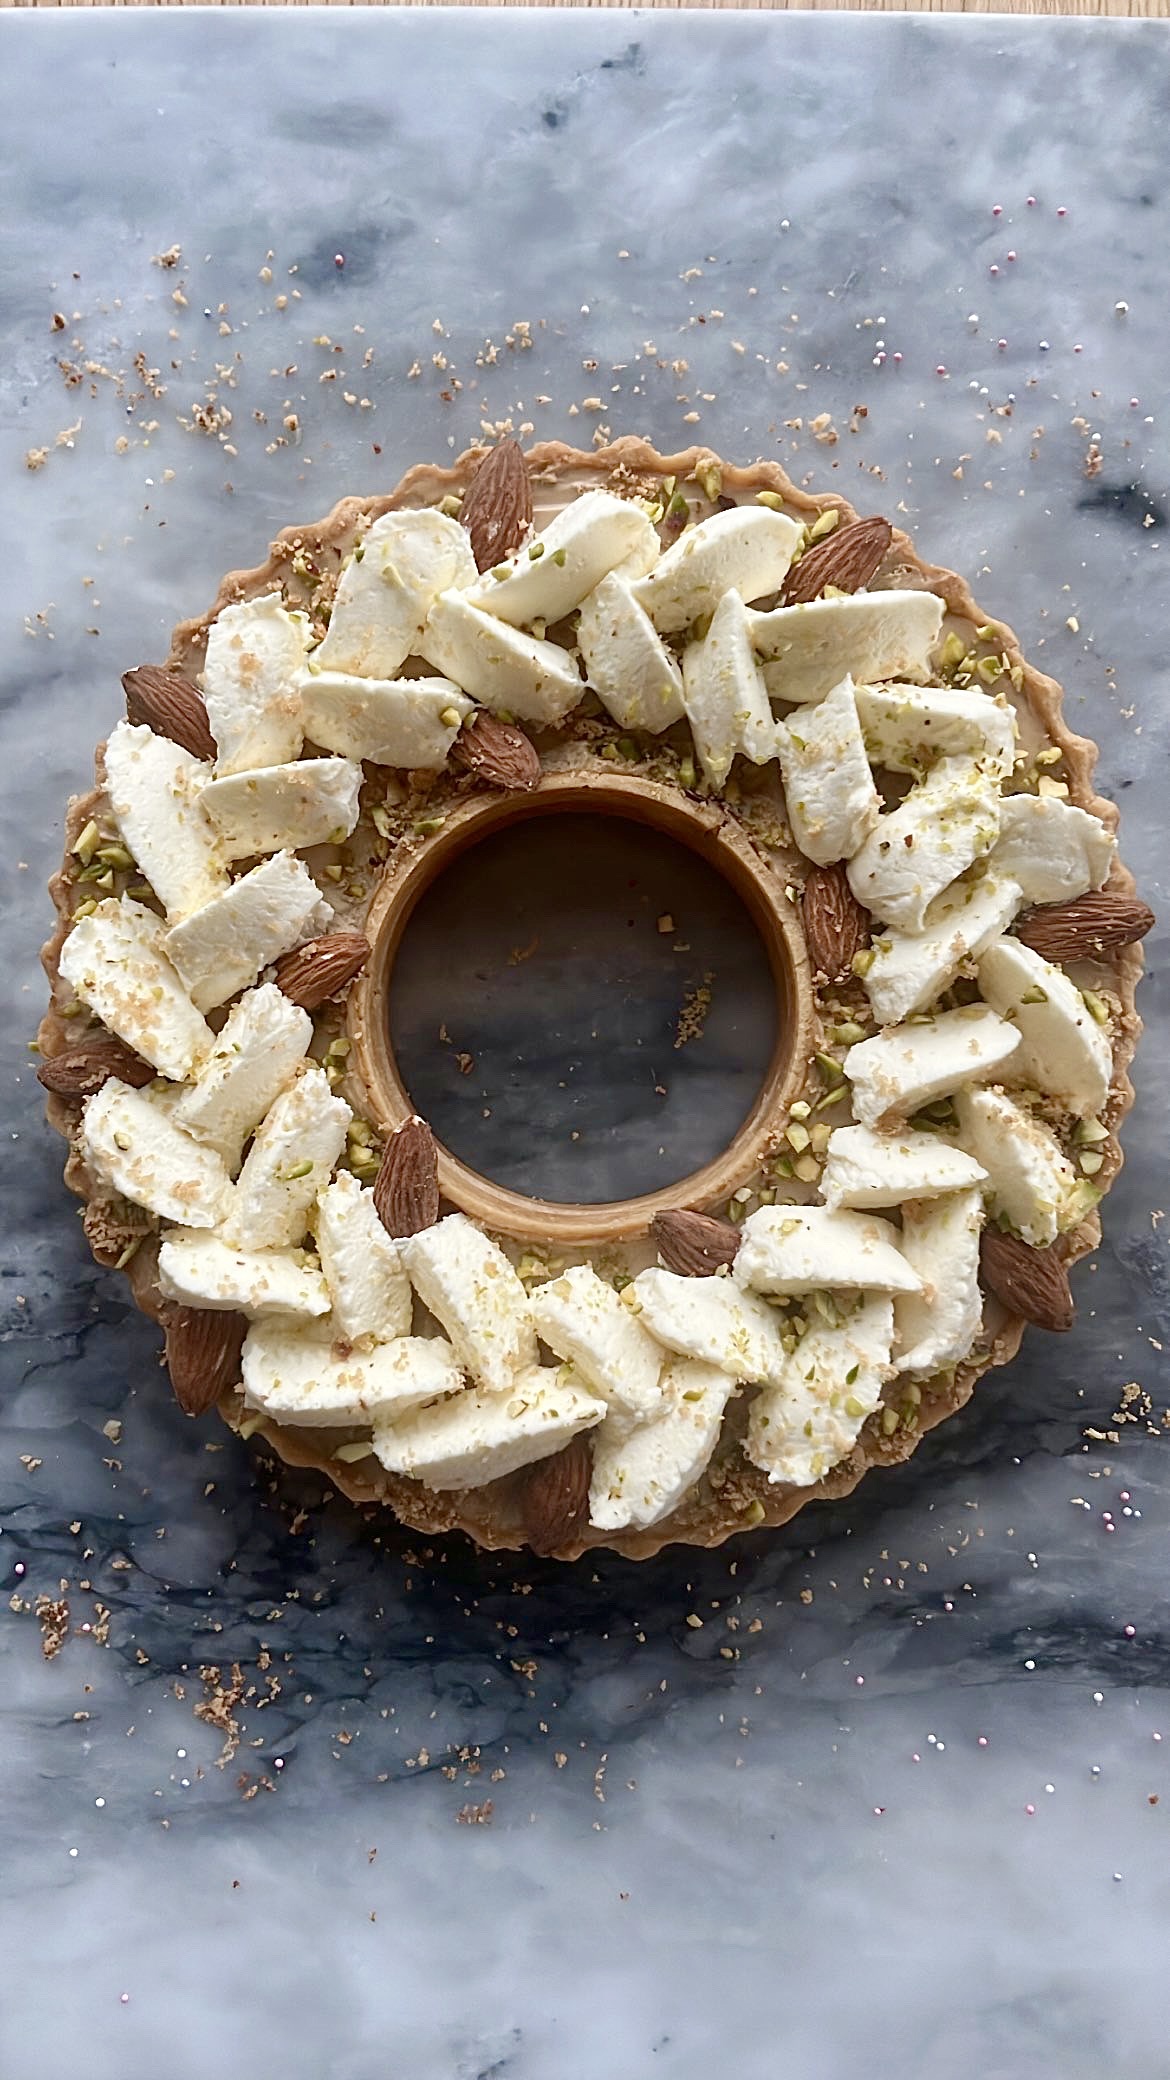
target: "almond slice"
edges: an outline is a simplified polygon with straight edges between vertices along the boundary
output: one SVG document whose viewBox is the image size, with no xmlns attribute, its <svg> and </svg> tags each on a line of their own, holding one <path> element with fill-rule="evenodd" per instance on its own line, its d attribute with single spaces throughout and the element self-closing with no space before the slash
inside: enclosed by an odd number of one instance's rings
<svg viewBox="0 0 1170 2080">
<path fill-rule="evenodd" d="M 166 1360 L 176 1398 L 184 1412 L 190 1416 L 202 1416 L 240 1379 L 241 1348 L 249 1324 L 242 1314 L 184 1307 L 174 1309 L 167 1320 L 165 1335 Z"/>
<path fill-rule="evenodd" d="M 532 498 L 531 485 L 523 452 L 516 441 L 506 438 L 488 453 L 477 467 L 463 500 L 460 518 L 468 532 L 478 571 L 489 570 L 520 548 L 532 520 Z"/>
<path fill-rule="evenodd" d="M 1153 911 L 1139 898 L 1108 890 L 1085 894 L 1062 903 L 1038 907 L 1025 912 L 1016 925 L 1016 936 L 1034 951 L 1056 962 L 1079 958 L 1101 959 L 1105 954 L 1140 941 L 1156 922 Z"/>
<path fill-rule="evenodd" d="M 869 942 L 870 916 L 851 890 L 844 862 L 811 871 L 805 882 L 802 897 L 802 915 L 808 952 L 814 970 L 834 982 L 850 973 L 854 956 Z"/>
<path fill-rule="evenodd" d="M 65 1097 L 83 1098 L 98 1092 L 109 1078 L 114 1077 L 134 1088 L 142 1088 L 155 1079 L 156 1070 L 116 1037 L 102 1035 L 44 1059 L 37 1071 L 38 1080 L 46 1090 Z"/>
<path fill-rule="evenodd" d="M 505 791 L 534 791 L 541 778 L 541 760 L 529 737 L 518 726 L 502 721 L 484 709 L 466 722 L 455 741 L 450 754 L 453 762 L 490 785 Z"/>
<path fill-rule="evenodd" d="M 587 1526 L 589 1490 L 592 1470 L 592 1454 L 587 1436 L 577 1435 L 557 1454 L 538 1462 L 526 1472 L 521 1499 L 521 1511 L 526 1541 L 533 1551 L 543 1557 L 552 1556 L 571 1539 L 579 1527 Z"/>
<path fill-rule="evenodd" d="M 1056 1334 L 1071 1329 L 1075 1318 L 1075 1307 L 1065 1266 L 1053 1247 L 1032 1246 L 1016 1236 L 991 1227 L 983 1231 L 980 1244 L 980 1270 L 984 1285 L 1014 1314 L 1033 1324 Z"/>
<path fill-rule="evenodd" d="M 877 570 L 892 540 L 892 526 L 882 516 L 872 516 L 838 528 L 824 540 L 813 545 L 792 568 L 786 579 L 781 596 L 784 605 L 807 603 L 819 597 L 829 584 L 847 593 L 854 593 L 866 586 Z"/>
<path fill-rule="evenodd" d="M 321 936 L 288 953 L 276 963 L 274 979 L 283 994 L 306 1011 L 312 1012 L 347 986 L 366 963 L 371 951 L 369 943 L 360 933 L 340 933 Z"/>
<path fill-rule="evenodd" d="M 202 694 L 191 681 L 163 667 L 146 665 L 127 672 L 122 676 L 127 717 L 131 724 L 148 726 L 155 734 L 169 738 L 202 760 L 215 761 L 217 752 Z"/>
<path fill-rule="evenodd" d="M 439 1217 L 439 1194 L 436 1145 L 429 1125 L 416 1115 L 397 1130 L 385 1147 L 373 1188 L 374 1205 L 388 1233 L 394 1237 L 408 1237 L 435 1225 Z"/>
<path fill-rule="evenodd" d="M 698 1277 L 708 1276 L 733 1262 L 740 1245 L 740 1232 L 729 1223 L 686 1209 L 671 1209 L 655 1216 L 651 1229 L 661 1260 L 667 1270 L 683 1276 Z"/>
</svg>

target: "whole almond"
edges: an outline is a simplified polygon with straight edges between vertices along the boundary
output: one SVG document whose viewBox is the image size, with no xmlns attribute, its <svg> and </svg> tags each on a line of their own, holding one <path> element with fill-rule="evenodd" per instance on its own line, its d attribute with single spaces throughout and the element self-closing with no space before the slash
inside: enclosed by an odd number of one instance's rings
<svg viewBox="0 0 1170 2080">
<path fill-rule="evenodd" d="M 805 880 L 802 898 L 802 913 L 806 942 L 813 969 L 832 982 L 850 974 L 854 956 L 867 944 L 870 928 L 869 914 L 858 901 L 850 886 L 844 864 L 837 863 L 831 866 L 814 869 Z"/>
<path fill-rule="evenodd" d="M 135 1088 L 142 1088 L 154 1079 L 156 1071 L 130 1048 L 114 1036 L 96 1036 L 43 1061 L 37 1071 L 38 1080 L 46 1090 L 67 1097 L 83 1098 L 98 1092 L 109 1078 L 113 1077 Z"/>
<path fill-rule="evenodd" d="M 336 933 L 319 937 L 286 954 L 275 965 L 275 983 L 287 997 L 306 1011 L 312 1011 L 337 994 L 351 982 L 365 964 L 371 952 L 370 943 L 359 933 Z"/>
<path fill-rule="evenodd" d="M 1081 958 L 1096 959 L 1140 940 L 1156 922 L 1153 911 L 1139 898 L 1108 890 L 1079 896 L 1067 902 L 1034 908 L 1024 913 L 1016 925 L 1016 935 L 1034 951 L 1053 961 Z"/>
<path fill-rule="evenodd" d="M 872 516 L 837 528 L 825 539 L 814 544 L 789 572 L 782 589 L 782 603 L 786 605 L 809 602 L 819 597 L 829 584 L 845 592 L 854 593 L 866 585 L 876 572 L 892 540 L 892 526 L 882 516 Z"/>
<path fill-rule="evenodd" d="M 435 1225 L 439 1217 L 439 1194 L 436 1145 L 429 1125 L 417 1115 L 400 1127 L 386 1145 L 373 1187 L 374 1205 L 389 1235 L 396 1237 L 407 1237 Z"/>
<path fill-rule="evenodd" d="M 687 1209 L 672 1209 L 656 1215 L 650 1227 L 662 1262 L 668 1270 L 687 1277 L 707 1276 L 732 1263 L 739 1249 L 740 1237 L 738 1230 L 731 1224 Z"/>
<path fill-rule="evenodd" d="M 578 1434 L 561 1451 L 526 1470 L 521 1498 L 521 1510 L 526 1542 L 540 1556 L 550 1556 L 567 1543 L 579 1527 L 587 1526 L 592 1457 L 587 1434 Z"/>
<path fill-rule="evenodd" d="M 1076 1310 L 1064 1264 L 1052 1246 L 1040 1248 L 1028 1244 L 1018 1237 L 990 1227 L 981 1235 L 980 1266 L 983 1283 L 1011 1312 L 1050 1332 L 1064 1332 L 1072 1327 Z"/>
<path fill-rule="evenodd" d="M 451 754 L 455 763 L 490 785 L 505 791 L 533 791 L 539 783 L 542 769 L 539 756 L 529 737 L 516 725 L 504 722 L 483 709 L 465 723 L 454 743 Z"/>
<path fill-rule="evenodd" d="M 241 1346 L 249 1324 L 242 1314 L 180 1307 L 173 1310 L 166 1323 L 165 1342 L 166 1360 L 176 1398 L 186 1414 L 197 1417 L 207 1412 L 225 1392 L 239 1382 Z"/>
<path fill-rule="evenodd" d="M 215 761 L 216 748 L 202 694 L 190 680 L 163 667 L 148 665 L 126 672 L 122 678 L 128 719 L 132 724 L 145 725 L 157 734 L 170 739 L 201 759 Z"/>
<path fill-rule="evenodd" d="M 532 491 L 527 467 L 521 447 L 514 440 L 505 439 L 487 453 L 476 469 L 463 500 L 460 518 L 469 535 L 478 571 L 491 569 L 519 548 L 532 521 Z"/>
</svg>

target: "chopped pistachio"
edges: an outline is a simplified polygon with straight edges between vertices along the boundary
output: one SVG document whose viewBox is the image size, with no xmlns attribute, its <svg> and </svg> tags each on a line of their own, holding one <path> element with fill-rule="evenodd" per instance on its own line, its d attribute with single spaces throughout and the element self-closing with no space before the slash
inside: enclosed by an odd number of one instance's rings
<svg viewBox="0 0 1170 2080">
<path fill-rule="evenodd" d="M 821 512 L 813 523 L 808 527 L 807 538 L 809 545 L 822 540 L 835 530 L 841 518 L 838 508 L 830 507 Z"/>
<path fill-rule="evenodd" d="M 790 1109 L 791 1116 L 796 1119 L 801 1120 L 807 1119 L 811 1109 L 808 1103 L 802 1099 L 793 1103 Z"/>
<path fill-rule="evenodd" d="M 462 496 L 454 493 L 448 493 L 442 498 L 437 509 L 447 517 L 458 518 L 463 502 Z"/>
<path fill-rule="evenodd" d="M 864 978 L 869 972 L 875 960 L 875 950 L 871 948 L 863 948 L 853 955 L 851 966 L 852 972 L 859 978 Z"/>
<path fill-rule="evenodd" d="M 1075 1132 L 1075 1138 L 1079 1145 L 1098 1144 L 1109 1138 L 1109 1129 L 1096 1117 L 1079 1120 Z"/>
<path fill-rule="evenodd" d="M 447 728 L 459 728 L 462 718 L 459 710 L 453 707 L 448 707 L 440 712 L 440 721 Z"/>
<path fill-rule="evenodd" d="M 856 1021 L 846 1020 L 834 1026 L 832 1030 L 832 1038 L 839 1044 L 849 1046 L 864 1040 L 866 1036 L 866 1028 Z"/>
<path fill-rule="evenodd" d="M 764 1522 L 766 1514 L 764 1506 L 758 1499 L 754 1499 L 748 1503 L 740 1521 L 747 1527 L 757 1526 Z"/>
<path fill-rule="evenodd" d="M 953 669 L 961 664 L 966 654 L 966 645 L 956 630 L 948 630 L 940 649 L 940 662 L 944 668 Z"/>
<path fill-rule="evenodd" d="M 384 804 L 375 803 L 370 810 L 371 820 L 379 835 L 388 840 L 391 836 L 391 825 L 388 811 Z M 339 878 L 341 869 L 337 868 L 330 878 Z"/>
<path fill-rule="evenodd" d="M 414 825 L 414 832 L 420 836 L 431 836 L 438 832 L 443 826 L 446 818 L 441 814 L 435 814 L 417 820 Z"/>
<path fill-rule="evenodd" d="M 847 1096 L 847 1085 L 843 1082 L 828 1090 L 818 1099 L 814 1107 L 816 1113 L 834 1106 Z"/>
<path fill-rule="evenodd" d="M 844 1071 L 842 1065 L 832 1056 L 822 1051 L 817 1051 L 814 1058 L 828 1085 L 840 1085 L 844 1079 Z"/>
<path fill-rule="evenodd" d="M 115 843 L 100 846 L 95 857 L 109 867 L 126 870 L 135 866 L 134 856 L 123 845 Z"/>
<path fill-rule="evenodd" d="M 795 1120 L 790 1123 L 785 1132 L 785 1138 L 788 1143 L 797 1153 L 801 1153 L 809 1147 L 810 1138 L 808 1128 L 799 1120 Z"/>
<path fill-rule="evenodd" d="M 1086 989 L 1081 991 L 1082 998 L 1090 1015 L 1098 1025 L 1108 1026 L 1110 1018 L 1110 1011 L 1107 1002 L 1095 991 Z"/>
<path fill-rule="evenodd" d="M 679 764 L 679 780 L 683 788 L 688 790 L 693 789 L 696 783 L 696 770 L 694 758 L 688 755 L 684 755 Z"/>
<path fill-rule="evenodd" d="M 720 464 L 711 457 L 696 465 L 694 476 L 708 501 L 714 504 L 722 493 L 722 470 Z"/>
<path fill-rule="evenodd" d="M 774 511 L 784 511 L 784 500 L 779 493 L 769 490 L 761 490 L 756 495 L 756 501 L 762 505 Z"/>
<path fill-rule="evenodd" d="M 529 545 L 527 553 L 530 561 L 534 562 L 540 559 L 545 551 L 545 543 L 539 539 Z"/>
<path fill-rule="evenodd" d="M 600 756 L 610 762 L 618 762 L 620 755 L 616 743 L 611 740 L 601 745 Z"/>
<path fill-rule="evenodd" d="M 621 737 L 617 743 L 617 749 L 621 757 L 631 762 L 638 760 L 641 754 L 637 743 L 631 737 Z"/>
<path fill-rule="evenodd" d="M 285 1182 L 291 1182 L 296 1181 L 310 1174 L 314 1166 L 310 1159 L 303 1159 L 302 1161 L 292 1166 L 281 1174 L 280 1181 Z"/>
<path fill-rule="evenodd" d="M 559 567 L 563 567 L 566 562 L 566 552 L 565 548 L 561 547 L 553 551 L 552 556 L 552 562 Z"/>
<path fill-rule="evenodd" d="M 71 915 L 75 920 L 92 914 L 97 910 L 97 901 L 93 898 L 88 898 L 74 907 Z"/>
<path fill-rule="evenodd" d="M 138 883 L 128 887 L 126 892 L 131 898 L 141 901 L 154 900 L 154 891 L 148 883 Z"/>
<path fill-rule="evenodd" d="M 887 1403 L 882 1407 L 880 1420 L 882 1433 L 887 1437 L 892 1436 L 898 1427 L 899 1419 L 898 1410 L 892 1405 Z"/>
<path fill-rule="evenodd" d="M 816 1183 L 820 1177 L 820 1166 L 816 1157 L 810 1151 L 798 1156 L 793 1166 L 794 1173 L 800 1180 L 806 1183 Z"/>
<path fill-rule="evenodd" d="M 345 1464 L 352 1464 L 370 1455 L 372 1451 L 372 1440 L 345 1443 L 335 1448 L 333 1457 Z"/>
<path fill-rule="evenodd" d="M 100 841 L 100 833 L 97 823 L 91 819 L 82 830 L 72 849 L 74 855 L 82 861 L 83 865 L 88 865 Z"/>
</svg>

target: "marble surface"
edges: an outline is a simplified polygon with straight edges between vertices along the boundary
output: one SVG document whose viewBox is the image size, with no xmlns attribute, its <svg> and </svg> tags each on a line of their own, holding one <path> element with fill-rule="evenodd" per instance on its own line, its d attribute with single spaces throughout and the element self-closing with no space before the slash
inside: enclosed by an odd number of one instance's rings
<svg viewBox="0 0 1170 2080">
<path fill-rule="evenodd" d="M 1062 680 L 1126 813 L 1125 848 L 1153 902 L 1165 894 L 1165 268 L 1170 56 L 1160 25 L 913 17 L 190 13 L 3 16 L 6 353 L 3 364 L 2 973 L 6 1157 L 0 1547 L 3 1671 L 0 2066 L 6 2080 L 191 2080 L 214 2065 L 287 2080 L 706 2080 L 711 2075 L 980 2080 L 1166 2074 L 1170 1912 L 1166 1449 L 1167 1368 L 1165 938 L 1152 940 L 1141 1092 L 1101 1254 L 1077 1274 L 1081 1319 L 1063 1341 L 1036 1340 L 908 1465 L 782 1532 L 715 1553 L 575 1570 L 427 1547 L 271 1471 L 223 1433 L 181 1420 L 155 1367 L 155 1334 L 86 1255 L 24 1048 L 42 998 L 36 963 L 64 799 L 118 708 L 118 672 L 145 657 L 281 524 L 463 444 L 486 417 L 588 441 L 596 425 L 767 456 L 905 521 Z M 231 425 L 195 426 L 217 364 Z M 57 356 L 92 368 L 67 388 Z"/>
</svg>

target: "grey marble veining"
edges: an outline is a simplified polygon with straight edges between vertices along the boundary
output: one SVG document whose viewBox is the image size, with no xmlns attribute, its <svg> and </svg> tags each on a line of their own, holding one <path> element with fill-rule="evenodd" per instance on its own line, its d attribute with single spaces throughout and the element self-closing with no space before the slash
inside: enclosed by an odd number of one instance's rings
<svg viewBox="0 0 1170 2080">
<path fill-rule="evenodd" d="M 1160 1422 L 1167 1392 L 1165 937 L 1152 940 L 1139 1100 L 1101 1254 L 1077 1274 L 1081 1319 L 1065 1340 L 1036 1340 L 906 1466 L 776 1536 L 635 1568 L 603 1557 L 573 1572 L 411 1539 L 256 1463 L 227 1435 L 182 1421 L 155 1369 L 155 1335 L 84 1252 L 24 1049 L 41 1003 L 36 961 L 64 799 L 117 710 L 118 679 L 281 525 L 463 445 L 485 416 L 588 442 L 596 425 L 785 463 L 907 523 L 1061 679 L 1126 814 L 1125 849 L 1152 901 L 1165 894 L 1166 110 L 1170 61 L 1161 24 L 904 18 L 334 13 L 7 14 L 0 22 L 5 69 L 3 433 L 2 932 L 6 1127 L 0 1574 L 5 1587 L 0 1795 L 4 2080 L 187 2080 L 214 2064 L 287 2080 L 709 2080 L 710 2075 L 986 2080 L 1167 2071 L 1167 1444 L 1139 1420 L 1096 1442 L 1135 1381 Z M 34 1601 L 65 1595 L 70 1632 L 45 1661 Z M 186 430 L 218 362 L 231 426 Z M 211 1665 L 240 1744 L 194 1712 Z M 66 389 L 57 356 L 98 368 Z"/>
</svg>

